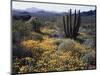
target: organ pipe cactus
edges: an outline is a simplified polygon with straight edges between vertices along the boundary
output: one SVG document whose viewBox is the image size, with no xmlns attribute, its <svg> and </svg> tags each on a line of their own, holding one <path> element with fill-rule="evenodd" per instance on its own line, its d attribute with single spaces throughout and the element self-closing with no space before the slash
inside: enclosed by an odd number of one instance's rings
<svg viewBox="0 0 100 75">
<path fill-rule="evenodd" d="M 63 16 L 63 19 L 64 31 L 67 38 L 76 39 L 76 38 L 78 35 L 78 33 L 81 22 L 80 9 L 77 14 L 75 9 L 75 13 L 73 14 L 72 15 L 72 10 L 70 8 L 69 14 L 68 14 L 65 16 Z M 74 19 L 73 17 L 74 15 Z"/>
</svg>

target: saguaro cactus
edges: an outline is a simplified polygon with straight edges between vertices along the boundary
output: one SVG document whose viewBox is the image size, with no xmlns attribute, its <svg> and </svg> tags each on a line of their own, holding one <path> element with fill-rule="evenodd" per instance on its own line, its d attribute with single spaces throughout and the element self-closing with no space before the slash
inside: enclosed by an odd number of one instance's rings
<svg viewBox="0 0 100 75">
<path fill-rule="evenodd" d="M 78 33 L 81 22 L 80 10 L 79 10 L 77 15 L 76 10 L 75 11 L 74 15 L 73 13 L 72 15 L 72 10 L 70 8 L 69 14 L 65 16 L 63 16 L 63 18 L 64 30 L 66 37 L 73 39 L 77 39 L 76 38 L 78 35 Z M 71 17 L 74 16 L 74 19 Z M 75 20 L 74 21 L 74 22 L 71 21 Z"/>
</svg>

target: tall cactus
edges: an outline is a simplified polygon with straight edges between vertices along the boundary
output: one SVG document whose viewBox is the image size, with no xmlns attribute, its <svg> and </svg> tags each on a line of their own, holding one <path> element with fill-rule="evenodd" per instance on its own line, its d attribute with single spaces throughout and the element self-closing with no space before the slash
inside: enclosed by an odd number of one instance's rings
<svg viewBox="0 0 100 75">
<path fill-rule="evenodd" d="M 76 10 L 75 9 L 74 18 L 74 22 L 72 24 L 72 18 L 73 20 L 72 15 L 72 10 L 70 8 L 69 14 L 65 16 L 63 16 L 63 18 L 64 30 L 66 37 L 73 39 L 77 39 L 76 38 L 78 35 L 78 33 L 81 22 L 80 10 L 79 9 L 78 14 L 76 14 Z"/>
</svg>

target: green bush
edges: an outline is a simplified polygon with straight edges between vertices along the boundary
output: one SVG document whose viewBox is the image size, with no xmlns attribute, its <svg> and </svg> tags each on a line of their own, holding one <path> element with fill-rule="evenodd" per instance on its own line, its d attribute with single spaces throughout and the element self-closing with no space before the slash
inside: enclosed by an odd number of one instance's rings
<svg viewBox="0 0 100 75">
<path fill-rule="evenodd" d="M 54 42 L 54 44 L 59 45 L 63 42 L 64 42 L 64 39 L 55 39 Z"/>
<path fill-rule="evenodd" d="M 22 66 L 20 69 L 19 73 L 28 73 L 29 71 L 29 66 L 28 65 L 26 66 Z"/>
<path fill-rule="evenodd" d="M 39 41 L 30 40 L 26 40 L 21 43 L 21 44 L 23 48 L 23 50 L 27 53 L 24 53 L 28 56 L 30 56 L 31 54 L 31 56 L 35 61 L 40 57 L 43 52 L 43 49 L 39 47 Z"/>
<path fill-rule="evenodd" d="M 86 54 L 82 57 L 82 60 L 88 64 L 89 65 L 95 65 L 96 63 L 95 53 L 96 52 L 92 51 Z"/>
<path fill-rule="evenodd" d="M 12 28 L 13 40 L 14 41 L 20 41 L 24 39 L 24 38 L 29 36 L 31 32 L 32 28 L 32 25 L 31 24 L 27 24 L 22 21 L 15 21 L 13 24 Z"/>
<path fill-rule="evenodd" d="M 40 28 L 42 24 L 39 20 L 40 19 L 36 18 L 34 20 L 33 18 L 31 22 L 30 22 L 32 25 L 32 30 L 36 32 L 40 32 Z"/>
<path fill-rule="evenodd" d="M 75 41 L 70 39 L 68 39 L 66 40 L 59 45 L 58 47 L 58 51 L 64 51 L 73 49 L 75 45 Z"/>
<path fill-rule="evenodd" d="M 14 60 L 13 61 L 13 65 L 12 63 L 13 67 L 12 65 L 13 70 L 12 68 L 13 72 L 14 73 L 18 73 L 20 69 L 20 62 L 16 59 Z"/>
<path fill-rule="evenodd" d="M 13 49 L 13 56 L 18 56 L 19 57 L 24 56 L 25 52 L 24 50 L 23 52 L 23 48 L 22 50 L 20 43 L 23 39 L 24 40 L 31 38 L 29 37 L 32 29 L 32 26 L 29 24 L 24 24 L 26 23 L 20 20 L 18 21 L 14 21 L 12 27 L 12 39 L 13 47 L 12 45 Z"/>
<path fill-rule="evenodd" d="M 18 73 L 20 69 L 20 67 L 18 66 L 13 66 L 13 73 Z"/>
<path fill-rule="evenodd" d="M 34 34 L 32 34 L 31 37 L 32 40 L 39 41 L 37 40 L 42 41 L 43 39 L 43 35 L 36 33 Z"/>
</svg>

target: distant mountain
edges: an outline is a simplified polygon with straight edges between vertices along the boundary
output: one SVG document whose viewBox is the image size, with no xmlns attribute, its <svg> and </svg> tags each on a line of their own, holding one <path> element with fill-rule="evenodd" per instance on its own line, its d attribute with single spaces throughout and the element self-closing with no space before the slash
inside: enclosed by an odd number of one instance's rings
<svg viewBox="0 0 100 75">
<path fill-rule="evenodd" d="M 29 16 L 30 13 L 24 10 L 21 10 L 15 9 L 13 10 L 12 11 L 12 15 L 27 15 L 28 14 Z"/>
<path fill-rule="evenodd" d="M 92 16 L 96 14 L 96 10 L 89 10 L 91 11 L 82 12 L 81 15 L 82 16 Z"/>
<path fill-rule="evenodd" d="M 50 14 L 51 15 L 56 15 L 54 14 L 59 15 L 64 15 L 68 13 L 64 12 L 60 13 L 54 12 L 52 12 L 41 9 L 34 7 L 30 8 L 28 8 L 24 10 L 15 9 L 11 12 L 15 15 L 26 14 L 30 14 L 30 15 L 34 14 L 45 15 L 43 16 L 48 15 Z M 86 16 L 95 15 L 96 14 L 96 10 L 92 10 L 88 11 L 82 12 L 81 13 L 82 16 Z"/>
<path fill-rule="evenodd" d="M 52 12 L 41 9 L 33 7 L 32 8 L 28 8 L 24 10 L 15 9 L 13 10 L 12 11 L 13 18 L 14 16 L 15 18 L 18 17 L 16 18 L 27 16 L 27 17 L 30 16 L 34 16 L 40 18 L 42 18 L 43 20 L 44 16 L 46 20 L 48 20 L 52 18 L 52 19 L 58 16 L 62 16 L 68 14 L 65 12 L 60 13 L 56 12 Z M 89 11 L 81 12 L 81 16 L 94 16 L 96 14 L 96 10 L 91 10 Z"/>
<path fill-rule="evenodd" d="M 15 19 L 20 19 L 22 17 L 27 16 L 31 15 L 29 16 L 34 16 L 40 18 L 41 18 L 45 17 L 46 19 L 57 16 L 61 15 L 61 12 L 60 14 L 55 12 L 50 12 L 45 10 L 32 7 L 33 8 L 28 8 L 24 10 L 17 10 L 19 9 L 15 10 L 17 9 L 12 10 L 12 14 Z"/>
<path fill-rule="evenodd" d="M 30 13 L 24 10 L 20 10 L 16 9 L 18 10 L 12 10 L 12 15 L 13 19 L 18 20 L 22 19 L 23 20 L 27 20 L 31 18 L 31 17 Z"/>
</svg>

